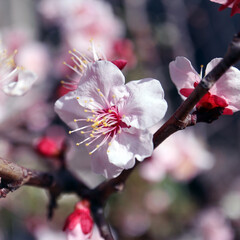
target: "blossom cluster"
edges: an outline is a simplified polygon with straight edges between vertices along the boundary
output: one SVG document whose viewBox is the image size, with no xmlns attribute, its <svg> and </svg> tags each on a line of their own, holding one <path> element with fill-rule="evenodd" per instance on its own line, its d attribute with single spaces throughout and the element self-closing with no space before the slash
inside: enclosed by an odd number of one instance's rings
<svg viewBox="0 0 240 240">
<path fill-rule="evenodd" d="M 63 193 L 69 185 L 82 180 L 89 186 L 89 190 L 80 201 L 67 195 L 76 206 L 70 215 L 68 207 L 64 213 L 67 217 L 63 228 L 64 233 L 49 230 L 49 224 L 39 219 L 45 213 L 42 208 L 25 202 L 26 197 L 35 202 L 46 199 L 39 192 L 30 190 L 19 202 L 23 208 L 31 208 L 32 212 L 22 216 L 26 234 L 33 235 L 37 240 L 54 239 L 83 240 L 102 240 L 98 227 L 95 214 L 95 186 L 104 180 L 104 185 L 121 179 L 123 171 L 134 168 L 138 162 L 142 162 L 130 185 L 129 191 L 122 200 L 126 206 L 112 202 L 114 217 L 110 220 L 117 223 L 116 236 L 120 230 L 128 237 L 160 239 L 165 238 L 183 239 L 230 240 L 234 238 L 232 225 L 238 226 L 240 217 L 239 202 L 239 166 L 232 160 L 226 168 L 221 159 L 237 158 L 230 147 L 227 156 L 223 155 L 220 148 L 209 151 L 203 140 L 214 139 L 220 141 L 218 134 L 228 133 L 228 127 L 223 120 L 209 131 L 202 131 L 206 126 L 199 126 L 196 132 L 186 130 L 175 133 L 158 146 L 153 136 L 158 137 L 169 105 L 171 111 L 179 99 L 170 98 L 170 92 L 176 93 L 175 85 L 181 98 L 185 100 L 192 94 L 201 81 L 223 59 L 214 57 L 198 74 L 189 59 L 178 54 L 187 55 L 187 52 L 171 45 L 180 39 L 177 27 L 171 22 L 174 17 L 175 5 L 164 1 L 162 5 L 151 1 L 128 1 L 76 0 L 40 0 L 33 4 L 37 13 L 37 18 L 26 22 L 38 27 L 38 32 L 21 29 L 1 29 L 0 56 L 0 158 L 15 160 L 30 169 L 32 165 L 45 169 L 65 187 Z M 209 116 L 215 109 L 219 111 L 219 115 L 231 115 L 240 110 L 240 72 L 237 67 L 231 66 L 219 79 L 216 83 L 202 98 L 188 116 L 194 123 L 198 123 L 198 117 Z M 153 5 L 161 11 L 166 10 L 166 24 L 155 23 L 156 39 L 152 42 L 149 25 L 156 16 L 149 15 L 149 19 L 143 13 L 148 13 Z M 240 13 L 240 0 L 209 0 L 221 5 L 219 10 L 230 8 L 231 16 Z M 19 213 L 19 206 L 11 200 L 2 203 L 1 213 L 5 217 L 6 212 L 14 216 Z M 51 185 L 49 189 L 52 199 L 49 209 L 49 216 L 61 190 Z M 175 238 L 174 228 L 177 224 L 183 229 L 191 225 L 191 230 L 180 238 Z M 220 203 L 216 209 L 190 202 L 199 195 L 199 200 L 208 204 L 216 201 Z M 231 179 L 237 178 L 234 192 L 227 193 Z M 190 28 L 200 29 L 202 21 L 189 21 Z M 115 16 L 115 11 L 122 13 L 126 14 L 126 22 Z M 159 222 L 167 226 L 162 237 L 159 233 Z M 0 239 L 10 238 L 0 226 Z M 57 229 L 63 225 L 64 218 L 56 218 Z M 0 176 L 0 188 L 7 187 L 4 177 Z M 162 71 L 164 66 L 169 66 L 170 77 Z M 136 44 L 139 63 L 137 66 L 137 57 L 133 51 Z M 179 27 L 179 33 L 187 34 L 185 28 Z M 214 7 L 217 15 L 221 15 L 216 8 L 216 4 L 208 4 Z M 185 7 L 184 1 L 179 1 L 177 6 Z M 172 47 L 170 56 L 166 57 L 168 48 Z M 237 140 L 232 138 L 229 144 L 237 144 Z M 219 182 L 218 172 L 224 175 Z M 135 18 L 134 11 L 142 14 Z M 111 4 L 119 6 L 114 11 Z M 205 17 L 203 23 L 208 23 L 209 19 Z M 174 237 L 168 238 L 168 230 Z M 229 224 L 227 216 L 234 222 Z M 160 80 L 148 76 L 158 76 Z M 193 221 L 193 214 L 198 217 Z M 173 59 L 170 63 L 165 59 Z M 66 201 L 65 196 L 60 200 Z M 175 45 L 180 46 L 182 41 Z M 184 25 L 182 19 L 179 23 Z"/>
</svg>

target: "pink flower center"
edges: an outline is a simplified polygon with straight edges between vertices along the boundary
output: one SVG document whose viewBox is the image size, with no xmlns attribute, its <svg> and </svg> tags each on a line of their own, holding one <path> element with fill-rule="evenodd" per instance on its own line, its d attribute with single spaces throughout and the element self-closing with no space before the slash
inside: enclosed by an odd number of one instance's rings
<svg viewBox="0 0 240 240">
<path fill-rule="evenodd" d="M 111 106 L 110 104 L 100 91 L 98 88 L 99 95 L 106 101 L 109 107 L 103 108 L 97 103 L 92 100 L 89 101 L 91 107 L 97 107 L 93 109 L 87 108 L 83 111 L 90 114 L 86 119 L 74 119 L 75 122 L 86 121 L 88 124 L 82 127 L 76 129 L 72 131 L 69 131 L 70 134 L 74 132 L 79 131 L 87 137 L 82 141 L 75 144 L 78 146 L 84 143 L 86 146 L 93 145 L 97 142 L 94 149 L 89 153 L 90 155 L 106 143 L 110 146 L 112 141 L 115 139 L 116 135 L 121 133 L 122 129 L 128 127 L 122 120 L 125 116 L 125 115 L 120 114 L 118 108 L 117 103 Z M 112 97 L 115 98 L 115 96 Z"/>
</svg>

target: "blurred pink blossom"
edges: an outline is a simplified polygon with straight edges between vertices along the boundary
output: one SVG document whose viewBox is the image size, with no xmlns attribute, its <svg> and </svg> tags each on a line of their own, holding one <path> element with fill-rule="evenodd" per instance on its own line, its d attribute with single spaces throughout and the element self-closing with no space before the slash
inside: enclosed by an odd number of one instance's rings
<svg viewBox="0 0 240 240">
<path fill-rule="evenodd" d="M 92 150 L 88 153 L 91 155 L 92 170 L 97 173 L 109 178 L 115 177 L 119 175 L 123 169 L 128 169 L 133 167 L 135 163 L 135 158 L 140 161 L 152 154 L 152 135 L 147 129 L 155 124 L 163 118 L 167 108 L 167 104 L 164 98 L 164 93 L 159 81 L 152 79 L 144 79 L 130 82 L 124 86 L 125 79 L 121 71 L 113 64 L 107 61 L 98 61 L 88 65 L 76 90 L 65 95 L 56 102 L 55 106 L 55 110 L 62 119 L 73 129 L 70 133 L 77 132 L 82 135 L 81 140 L 76 145 L 80 145 L 84 144 Z"/>
<path fill-rule="evenodd" d="M 48 72 L 50 68 L 50 57 L 48 53 L 48 50 L 45 45 L 42 44 L 38 42 L 33 41 L 29 42 L 28 42 L 20 47 L 18 51 L 18 53 L 16 57 L 16 62 L 20 64 L 25 68 L 30 70 L 36 73 L 39 78 L 39 80 L 45 80 L 47 76 Z"/>
<path fill-rule="evenodd" d="M 58 25 L 62 31 L 64 37 L 63 42 L 68 48 L 72 49 L 74 48 L 88 56 L 89 52 L 87 51 L 89 44 L 89 40 L 93 39 L 96 44 L 96 48 L 102 50 L 108 59 L 114 60 L 117 58 L 125 59 L 129 63 L 128 67 L 133 68 L 136 63 L 136 59 L 132 42 L 128 39 L 123 38 L 125 29 L 121 21 L 114 14 L 111 5 L 105 1 L 93 0 L 83 1 L 85 0 L 41 0 L 38 6 L 39 11 L 45 20 Z"/>
<path fill-rule="evenodd" d="M 203 236 L 203 240 L 233 240 L 234 238 L 233 230 L 231 229 L 230 225 L 226 220 L 223 214 L 217 209 L 212 208 L 212 209 L 205 210 L 199 217 L 197 220 L 196 224 L 201 236 Z"/>
<path fill-rule="evenodd" d="M 114 14 L 110 4 L 104 1 L 94 0 L 87 0 L 89 1 L 81 0 L 42 0 L 39 4 L 39 11 L 46 20 L 53 22 L 57 22 L 61 26 L 64 33 L 65 39 L 67 41 L 71 48 L 76 48 L 82 52 L 87 49 L 90 39 L 94 39 L 108 56 L 111 54 L 111 50 L 112 42 L 114 41 L 123 35 L 123 27 L 121 22 Z"/>
<path fill-rule="evenodd" d="M 205 148 L 202 142 L 191 132 L 186 130 L 183 132 L 178 132 L 171 136 L 167 139 L 159 146 L 155 149 L 151 157 L 143 163 L 140 167 L 140 173 L 143 178 L 149 181 L 155 182 L 160 181 L 168 174 L 169 174 L 177 180 L 182 181 L 187 181 L 191 179 L 197 175 L 200 171 L 206 170 L 212 167 L 213 163 L 213 158 L 210 154 Z"/>
<path fill-rule="evenodd" d="M 223 114 L 232 114 L 240 109 L 240 84 L 238 84 L 240 76 L 240 71 L 234 67 L 230 67 L 226 72 L 200 101 L 196 104 L 197 109 L 203 108 L 208 110 L 212 109 L 216 107 L 223 107 L 224 109 Z M 184 57 L 177 57 L 175 61 L 172 61 L 169 65 L 170 75 L 172 80 L 176 86 L 179 92 L 184 98 L 189 96 L 197 85 L 200 83 L 201 77 L 195 70 L 192 66 L 190 61 Z M 222 60 L 219 58 L 215 58 L 207 65 L 206 70 L 206 75 Z"/>
<path fill-rule="evenodd" d="M 227 7 L 232 8 L 231 15 L 232 16 L 238 13 L 240 13 L 240 0 L 211 0 L 209 1 L 215 2 L 221 4 L 222 4 L 219 9 L 219 11 L 221 11 L 227 8 Z"/>
<path fill-rule="evenodd" d="M 116 40 L 113 45 L 113 54 L 112 58 L 115 59 L 117 58 L 124 59 L 127 61 L 127 66 L 128 68 L 132 68 L 136 66 L 137 61 L 136 57 L 134 53 L 134 47 L 132 41 L 128 39 L 118 39 L 120 40 Z"/>
</svg>

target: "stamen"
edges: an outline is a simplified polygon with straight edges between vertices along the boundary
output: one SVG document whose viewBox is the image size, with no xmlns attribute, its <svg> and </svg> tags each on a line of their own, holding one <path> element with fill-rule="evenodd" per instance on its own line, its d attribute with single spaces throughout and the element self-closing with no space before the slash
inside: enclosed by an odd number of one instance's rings
<svg viewBox="0 0 240 240">
<path fill-rule="evenodd" d="M 201 80 L 203 77 L 203 69 L 204 65 L 201 65 L 200 68 L 201 68 L 200 73 L 200 75 L 199 73 Z"/>
<path fill-rule="evenodd" d="M 125 116 L 121 116 L 116 105 L 112 105 L 102 93 L 100 89 L 96 88 L 96 90 L 105 102 L 107 106 L 107 109 L 102 106 L 92 99 L 90 100 L 84 100 L 86 107 L 84 110 L 85 113 L 89 113 L 88 117 L 81 119 L 74 119 L 74 122 L 88 122 L 89 124 L 71 131 L 69 133 L 77 132 L 78 131 L 86 136 L 86 139 L 76 144 L 79 145 L 83 143 L 87 146 L 89 146 L 96 142 L 98 142 L 96 146 L 93 150 L 89 152 L 90 156 L 92 154 L 106 144 L 108 144 L 109 147 L 114 140 L 116 135 L 122 132 L 122 128 L 121 119 Z M 115 95 L 113 95 L 113 99 L 115 99 Z"/>
</svg>

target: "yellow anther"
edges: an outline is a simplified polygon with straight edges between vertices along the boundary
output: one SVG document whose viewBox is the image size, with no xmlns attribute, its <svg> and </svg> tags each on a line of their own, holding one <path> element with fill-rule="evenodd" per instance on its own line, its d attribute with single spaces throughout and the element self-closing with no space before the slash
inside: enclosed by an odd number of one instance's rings
<svg viewBox="0 0 240 240">
<path fill-rule="evenodd" d="M 76 52 L 76 49 L 74 47 L 73 51 Z"/>
<path fill-rule="evenodd" d="M 87 103 L 89 101 L 85 100 L 84 102 Z"/>
<path fill-rule="evenodd" d="M 111 113 L 113 111 L 109 109 L 108 112 Z"/>
<path fill-rule="evenodd" d="M 79 133 L 83 134 L 86 132 L 82 131 Z"/>
<path fill-rule="evenodd" d="M 86 120 L 87 122 L 91 121 L 88 117 Z"/>
<path fill-rule="evenodd" d="M 69 131 L 69 134 L 73 133 L 71 132 L 73 131 Z"/>
<path fill-rule="evenodd" d="M 92 115 L 92 117 L 95 117 L 95 115 Z"/>
<path fill-rule="evenodd" d="M 64 60 L 63 64 L 66 65 L 66 62 Z"/>
<path fill-rule="evenodd" d="M 89 143 L 87 143 L 84 145 L 89 146 Z"/>
<path fill-rule="evenodd" d="M 117 96 L 113 95 L 112 97 L 115 98 Z"/>
<path fill-rule="evenodd" d="M 89 134 L 91 135 L 89 136 L 93 138 L 95 136 L 93 134 Z"/>
<path fill-rule="evenodd" d="M 77 100 L 81 98 L 77 97 L 76 97 Z"/>
<path fill-rule="evenodd" d="M 92 126 L 93 128 L 99 125 L 100 123 L 100 121 L 96 121 Z"/>
<path fill-rule="evenodd" d="M 72 52 L 73 51 L 69 50 L 68 53 L 71 54 Z"/>
<path fill-rule="evenodd" d="M 88 112 L 88 110 L 84 109 L 84 112 Z"/>
<path fill-rule="evenodd" d="M 89 152 L 89 155 L 92 155 L 92 152 Z"/>
<path fill-rule="evenodd" d="M 100 146 L 101 145 L 96 145 L 96 148 L 99 148 Z"/>
<path fill-rule="evenodd" d="M 100 92 L 100 89 L 97 89 L 98 92 Z"/>
<path fill-rule="evenodd" d="M 77 119 L 74 119 L 74 122 L 77 122 Z"/>
<path fill-rule="evenodd" d="M 110 147 L 111 143 L 111 142 L 109 142 L 108 144 Z"/>
<path fill-rule="evenodd" d="M 107 153 L 111 152 L 109 151 L 111 150 L 107 150 Z"/>
<path fill-rule="evenodd" d="M 118 133 L 120 134 L 121 132 L 119 129 Z"/>
<path fill-rule="evenodd" d="M 122 115 L 122 118 L 125 118 L 126 116 L 127 115 Z"/>
<path fill-rule="evenodd" d="M 79 146 L 81 144 L 77 143 L 76 142 L 76 146 Z"/>
</svg>

